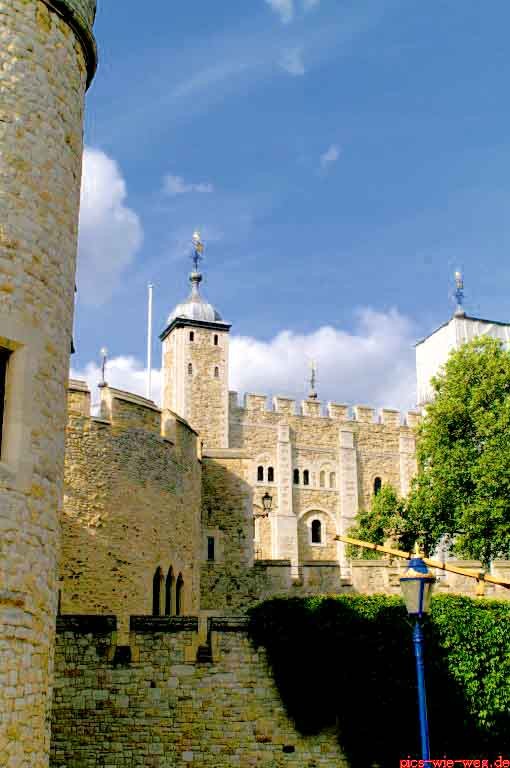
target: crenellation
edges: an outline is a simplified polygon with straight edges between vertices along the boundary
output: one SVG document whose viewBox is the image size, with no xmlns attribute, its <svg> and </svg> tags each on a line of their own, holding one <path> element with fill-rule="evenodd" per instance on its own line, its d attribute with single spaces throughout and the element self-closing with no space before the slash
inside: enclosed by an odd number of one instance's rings
<svg viewBox="0 0 510 768">
<path fill-rule="evenodd" d="M 401 426 L 401 414 L 399 410 L 393 409 L 383 408 L 380 412 L 380 422 L 386 426 L 397 428 Z"/>
<path fill-rule="evenodd" d="M 296 403 L 294 399 L 289 397 L 281 396 L 274 396 L 272 400 L 273 404 L 273 408 L 276 413 L 282 414 L 288 416 L 294 416 L 296 413 Z"/>
<path fill-rule="evenodd" d="M 355 405 L 353 408 L 354 420 L 363 423 L 374 423 L 376 413 L 375 408 L 361 405 Z"/>
<path fill-rule="evenodd" d="M 266 395 L 250 393 L 246 393 L 244 396 L 244 410 L 251 412 L 262 413 L 266 412 L 267 408 L 267 401 L 268 399 Z"/>
<path fill-rule="evenodd" d="M 89 417 L 91 413 L 91 393 L 85 381 L 69 379 L 68 396 L 68 413 L 75 415 L 79 415 L 85 417 Z"/>
<path fill-rule="evenodd" d="M 329 418 L 340 421 L 350 421 L 350 406 L 345 404 L 340 404 L 328 402 L 327 406 L 327 410 Z"/>
<path fill-rule="evenodd" d="M 414 429 L 419 426 L 422 420 L 422 415 L 420 411 L 412 410 L 407 412 L 406 419 L 406 423 L 409 428 Z"/>
<path fill-rule="evenodd" d="M 320 401 L 312 399 L 306 399 L 301 402 L 301 415 L 305 417 L 312 417 L 316 418 L 322 416 L 321 408 L 322 404 Z"/>
</svg>

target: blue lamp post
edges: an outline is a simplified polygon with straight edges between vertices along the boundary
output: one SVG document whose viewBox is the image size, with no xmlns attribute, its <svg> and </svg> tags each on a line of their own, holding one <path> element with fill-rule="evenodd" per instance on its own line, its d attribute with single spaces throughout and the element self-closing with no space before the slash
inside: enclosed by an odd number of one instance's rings
<svg viewBox="0 0 510 768">
<path fill-rule="evenodd" d="M 421 622 L 423 615 L 429 611 L 432 589 L 435 579 L 430 573 L 422 558 L 416 549 L 415 555 L 411 559 L 404 575 L 400 580 L 401 589 L 408 613 L 411 617 L 415 618 L 413 633 L 413 639 L 416 663 L 420 728 L 422 760 L 430 760 L 430 755 L 427 716 L 423 653 L 423 634 Z"/>
</svg>

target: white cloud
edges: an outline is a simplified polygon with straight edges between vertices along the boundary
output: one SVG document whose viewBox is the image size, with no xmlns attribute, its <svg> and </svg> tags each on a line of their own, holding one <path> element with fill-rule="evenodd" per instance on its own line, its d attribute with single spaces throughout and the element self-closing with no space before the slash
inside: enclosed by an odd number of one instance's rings
<svg viewBox="0 0 510 768">
<path fill-rule="evenodd" d="M 210 193 L 214 191 L 213 185 L 209 182 L 191 183 L 186 183 L 182 176 L 167 174 L 164 179 L 164 193 L 170 196 L 177 196 L 189 193 Z"/>
<path fill-rule="evenodd" d="M 287 72 L 292 75 L 296 76 L 305 75 L 305 67 L 302 54 L 302 50 L 298 48 L 284 50 L 280 58 L 280 66 Z"/>
<path fill-rule="evenodd" d="M 240 393 L 255 392 L 293 396 L 298 401 L 308 395 L 309 363 L 312 358 L 317 364 L 317 388 L 320 400 L 352 404 L 365 404 L 377 407 L 411 408 L 415 406 L 415 370 L 413 345 L 415 338 L 411 321 L 395 310 L 385 313 L 366 308 L 359 312 L 357 326 L 352 333 L 326 326 L 308 334 L 296 334 L 290 331 L 283 331 L 269 341 L 260 341 L 254 338 L 233 336 L 230 345 L 230 389 Z M 114 387 L 146 395 L 145 372 L 142 364 L 132 357 L 117 357 L 108 362 L 105 379 Z M 74 378 L 85 378 L 94 389 L 101 378 L 98 364 L 91 362 L 84 370 L 71 372 Z M 159 403 L 161 385 L 161 371 L 153 371 L 153 399 Z"/>
<path fill-rule="evenodd" d="M 338 160 L 340 153 L 339 147 L 335 144 L 332 144 L 320 157 L 320 165 L 322 170 L 325 170 L 335 163 Z"/>
<path fill-rule="evenodd" d="M 132 356 L 119 356 L 107 361 L 105 373 L 105 379 L 110 386 L 146 397 L 147 393 L 147 372 L 141 363 Z M 99 394 L 97 387 L 102 378 L 100 363 L 90 362 L 81 370 L 71 369 L 70 377 L 86 381 L 92 393 L 92 404 L 96 406 L 99 401 Z M 151 399 L 159 404 L 161 396 L 161 371 L 155 368 L 152 372 L 151 391 Z"/>
<path fill-rule="evenodd" d="M 117 287 L 123 272 L 133 261 L 142 243 L 143 231 L 138 215 L 124 204 L 127 194 L 125 181 L 116 162 L 102 151 L 86 147 L 83 156 L 83 165 L 78 245 L 77 285 L 79 299 L 85 304 L 97 306 L 108 300 Z"/>
<path fill-rule="evenodd" d="M 266 0 L 266 2 L 271 8 L 275 12 L 280 16 L 281 20 L 284 24 L 290 23 L 294 17 L 294 0 Z"/>
</svg>

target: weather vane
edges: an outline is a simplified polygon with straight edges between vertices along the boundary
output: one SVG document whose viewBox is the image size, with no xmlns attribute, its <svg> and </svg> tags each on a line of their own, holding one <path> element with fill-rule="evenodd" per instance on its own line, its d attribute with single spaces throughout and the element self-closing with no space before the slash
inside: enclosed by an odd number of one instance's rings
<svg viewBox="0 0 510 768">
<path fill-rule="evenodd" d="M 313 359 L 310 364 L 311 371 L 310 386 L 310 390 L 309 399 L 317 399 L 317 393 L 315 389 L 316 383 L 316 375 L 317 371 L 316 364 Z"/>
<path fill-rule="evenodd" d="M 192 258 L 194 266 L 194 271 L 198 272 L 199 265 L 199 261 L 203 259 L 204 244 L 203 244 L 200 233 L 199 231 L 195 231 L 192 237 L 193 249 L 193 253 Z"/>
<path fill-rule="evenodd" d="M 463 316 L 465 313 L 463 305 L 464 297 L 464 284 L 463 277 L 461 272 L 457 270 L 455 273 L 455 279 L 456 289 L 454 294 L 457 304 L 455 312 L 455 316 Z"/>
</svg>

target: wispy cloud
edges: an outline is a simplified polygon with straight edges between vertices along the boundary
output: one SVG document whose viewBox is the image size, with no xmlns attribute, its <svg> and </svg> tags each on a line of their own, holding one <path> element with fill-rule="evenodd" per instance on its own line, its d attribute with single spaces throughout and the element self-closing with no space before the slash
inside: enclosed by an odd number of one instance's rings
<svg viewBox="0 0 510 768">
<path fill-rule="evenodd" d="M 273 11 L 279 15 L 281 20 L 284 24 L 288 24 L 293 20 L 295 11 L 294 6 L 294 0 L 266 0 L 266 3 L 270 6 Z"/>
<path fill-rule="evenodd" d="M 317 389 L 321 400 L 406 409 L 415 407 L 415 374 L 413 349 L 414 329 L 412 322 L 396 310 L 381 313 L 366 307 L 358 312 L 357 327 L 351 332 L 324 326 L 308 334 L 297 334 L 286 330 L 266 342 L 252 337 L 233 336 L 230 343 L 230 388 L 241 393 L 251 391 L 292 396 L 299 400 L 307 395 L 308 365 L 310 358 L 317 362 Z M 106 379 L 112 386 L 144 395 L 146 378 L 143 364 L 129 356 L 120 356 L 109 361 L 106 372 Z M 72 371 L 72 377 L 87 380 L 90 387 L 95 389 L 100 380 L 101 374 L 98 363 L 92 362 L 81 369 Z M 160 401 L 161 375 L 158 369 L 153 374 L 153 397 L 156 402 Z"/>
<path fill-rule="evenodd" d="M 280 65 L 283 70 L 294 76 L 300 76 L 305 74 L 305 67 L 303 59 L 303 54 L 301 48 L 293 48 L 291 49 L 286 49 L 282 54 L 280 60 Z"/>
<path fill-rule="evenodd" d="M 305 11 L 312 10 L 316 8 L 320 5 L 320 0 L 303 0 L 303 7 Z"/>
<path fill-rule="evenodd" d="M 211 182 L 190 183 L 186 182 L 183 177 L 176 175 L 169 174 L 164 177 L 163 190 L 166 195 L 175 196 L 191 193 L 209 193 L 213 192 L 214 188 Z"/>
<path fill-rule="evenodd" d="M 332 144 L 320 157 L 320 168 L 324 171 L 336 163 L 340 155 L 340 150 L 337 144 Z"/>
<path fill-rule="evenodd" d="M 102 151 L 86 147 L 84 151 L 79 225 L 77 283 L 79 300 L 88 305 L 99 306 L 108 300 L 115 291 L 125 270 L 134 260 L 143 240 L 143 229 L 138 215 L 126 205 L 127 190 L 126 183 L 116 162 Z"/>
</svg>

